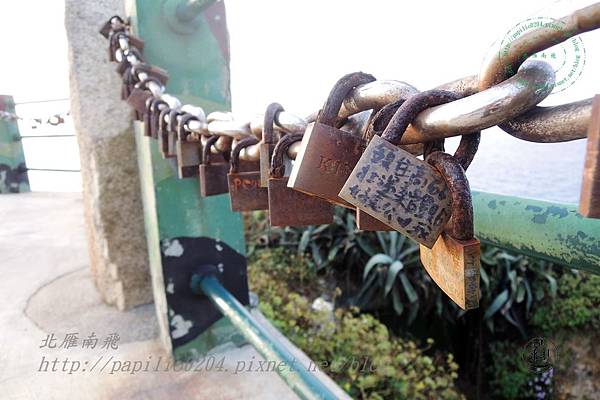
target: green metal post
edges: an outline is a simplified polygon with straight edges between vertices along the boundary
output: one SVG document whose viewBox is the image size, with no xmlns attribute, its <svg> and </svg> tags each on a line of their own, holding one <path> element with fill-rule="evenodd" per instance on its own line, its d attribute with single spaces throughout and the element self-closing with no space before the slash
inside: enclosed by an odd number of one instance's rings
<svg viewBox="0 0 600 400">
<path fill-rule="evenodd" d="M 554 203 L 474 191 L 473 196 L 475 234 L 480 241 L 574 268 L 581 269 L 600 274 L 600 220 L 585 218 L 578 213 L 576 205 Z"/>
<path fill-rule="evenodd" d="M 161 336 L 166 347 L 172 349 L 176 359 L 187 359 L 192 354 L 201 355 L 223 341 L 235 340 L 239 343 L 242 339 L 223 318 L 211 328 L 183 346 L 173 346 L 173 313 L 165 293 L 168 284 L 164 278 L 165 253 L 161 251 L 161 245 L 176 237 L 201 238 L 211 238 L 226 244 L 241 255 L 245 254 L 242 219 L 239 214 L 231 212 L 228 194 L 206 198 L 200 198 L 198 178 L 178 179 L 170 163 L 163 159 L 157 149 L 156 141 L 142 135 L 139 123 L 136 129 L 136 136 L 150 265 L 152 274 L 154 297 L 161 329 Z M 167 92 L 179 98 L 182 102 L 200 106 L 207 112 L 230 109 L 229 44 L 223 3 L 216 4 L 197 17 L 197 25 L 185 32 L 173 29 L 169 22 L 175 12 L 162 0 L 132 1 L 126 6 L 136 34 L 145 40 L 143 55 L 146 62 L 166 69 L 170 76 L 167 86 Z"/>
<path fill-rule="evenodd" d="M 337 397 L 329 388 L 303 365 L 298 365 L 294 355 L 281 343 L 261 326 L 244 307 L 220 283 L 213 275 L 200 278 L 195 277 L 192 281 L 195 290 L 199 293 L 204 293 L 223 314 L 244 336 L 268 362 L 274 362 L 274 369 L 294 392 L 302 399 L 336 399 Z"/>
<path fill-rule="evenodd" d="M 18 128 L 17 121 L 13 119 L 0 119 L 0 193 L 18 193 L 27 192 L 30 190 L 22 144 Z M 12 96 L 4 95 L 0 95 L 0 112 L 4 112 L 15 115 L 15 104 Z"/>
</svg>

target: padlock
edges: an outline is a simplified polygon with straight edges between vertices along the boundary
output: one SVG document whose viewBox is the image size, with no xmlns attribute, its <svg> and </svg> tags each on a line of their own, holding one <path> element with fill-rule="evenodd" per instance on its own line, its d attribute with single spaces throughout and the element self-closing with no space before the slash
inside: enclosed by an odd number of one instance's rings
<svg viewBox="0 0 600 400">
<path fill-rule="evenodd" d="M 134 76 L 138 76 L 142 73 L 144 73 L 148 76 L 153 78 L 160 82 L 164 87 L 168 81 L 169 76 L 167 71 L 158 67 L 144 62 L 140 62 L 132 66 L 132 72 Z"/>
<path fill-rule="evenodd" d="M 178 121 L 185 113 L 177 109 L 172 109 L 168 115 L 167 132 L 167 149 L 166 158 L 171 158 L 176 157 L 177 154 L 176 151 L 177 133 Z"/>
<path fill-rule="evenodd" d="M 149 118 L 150 130 L 150 136 L 155 139 L 159 138 L 158 137 L 158 129 L 159 129 L 158 125 L 160 121 L 159 118 L 160 112 L 165 109 L 168 109 L 168 103 L 161 99 L 155 98 L 151 103 L 149 108 L 150 114 Z"/>
<path fill-rule="evenodd" d="M 376 112 L 374 110 L 372 114 L 366 130 L 364 132 L 363 138 L 367 144 L 375 135 L 381 135 L 391 119 L 398 109 L 406 99 L 402 98 L 386 105 Z M 393 231 L 393 228 L 368 214 L 359 208 L 356 208 L 356 221 L 357 229 L 364 231 Z"/>
<path fill-rule="evenodd" d="M 468 181 L 464 171 L 458 160 L 452 156 L 437 150 L 427 157 L 427 162 L 435 168 L 444 178 L 449 189 L 452 200 L 452 211 L 449 223 L 431 249 L 420 245 L 420 257 L 424 267 L 434 282 L 460 307 L 465 310 L 477 308 L 479 304 L 480 260 L 480 243 L 474 236 L 472 200 Z"/>
<path fill-rule="evenodd" d="M 172 110 L 169 106 L 163 108 L 158 115 L 157 128 L 157 143 L 158 149 L 163 158 L 167 158 L 167 154 L 168 148 L 167 149 L 168 139 L 168 134 L 167 123 L 166 119 Z"/>
<path fill-rule="evenodd" d="M 143 114 L 143 132 L 144 136 L 149 137 L 151 136 L 151 113 L 152 103 L 156 100 L 157 100 L 155 97 L 151 96 L 146 99 L 146 105 L 145 110 Z"/>
<path fill-rule="evenodd" d="M 199 168 L 200 190 L 202 197 L 206 197 L 225 193 L 229 192 L 227 175 L 229 171 L 229 162 L 222 159 L 220 162 L 213 162 L 212 158 L 217 158 L 212 155 L 211 149 L 220 137 L 218 136 L 210 136 L 203 146 L 202 162 Z"/>
<path fill-rule="evenodd" d="M 337 117 L 345 97 L 354 88 L 359 85 L 374 81 L 374 77 L 365 73 L 357 72 L 342 77 L 334 86 L 314 125 L 309 125 L 303 138 L 301 149 L 297 157 L 288 182 L 289 187 L 307 194 L 320 197 L 333 203 L 349 207 L 349 203 L 339 197 L 338 193 L 364 150 L 365 144 L 361 137 L 336 128 L 337 122 Z"/>
<path fill-rule="evenodd" d="M 579 205 L 579 213 L 583 216 L 589 218 L 600 218 L 600 95 L 596 95 L 593 100 L 592 113 L 590 123 L 588 130 L 587 141 L 586 155 L 583 174 L 582 186 Z"/>
<path fill-rule="evenodd" d="M 232 211 L 243 211 L 264 210 L 268 210 L 268 189 L 260 186 L 260 170 L 256 168 L 251 171 L 241 172 L 240 167 L 240 154 L 241 150 L 249 146 L 255 145 L 260 142 L 254 137 L 247 137 L 239 141 L 232 149 L 230 161 L 230 170 L 228 174 L 228 182 Z"/>
<path fill-rule="evenodd" d="M 103 25 L 99 32 L 103 36 L 108 39 L 111 33 L 122 31 L 126 29 L 127 25 L 123 19 L 119 15 L 114 15 Z"/>
<path fill-rule="evenodd" d="M 152 94 L 147 86 L 151 82 L 153 82 L 160 85 L 160 82 L 154 78 L 150 77 L 135 84 L 127 99 L 127 103 L 135 110 L 136 114 L 136 120 L 143 121 L 143 116 L 146 110 L 146 102 L 150 96 L 152 98 Z"/>
<path fill-rule="evenodd" d="M 260 157 L 261 187 L 267 187 L 268 185 L 269 175 L 274 147 L 277 141 L 274 134 L 274 129 L 273 125 L 277 119 L 277 115 L 285 109 L 278 103 L 272 103 L 266 109 L 264 116 L 262 135 L 262 140 L 259 147 Z"/>
<path fill-rule="evenodd" d="M 185 113 L 180 118 L 177 125 L 176 153 L 178 170 L 178 175 L 180 179 L 198 176 L 199 170 L 201 151 L 202 151 L 201 144 L 199 137 L 195 138 L 195 136 L 186 131 L 186 124 L 190 121 L 194 120 L 199 121 L 199 118 L 193 114 Z"/>
<path fill-rule="evenodd" d="M 129 49 L 135 48 L 142 52 L 144 45 L 144 41 L 136 36 L 132 35 L 125 31 L 119 31 L 112 34 L 109 41 L 109 61 L 115 61 L 115 53 L 118 48 L 120 48 L 119 43 L 119 39 L 123 38 L 127 40 L 128 42 Z"/>
<path fill-rule="evenodd" d="M 272 159 L 268 184 L 269 218 L 271 226 L 299 226 L 329 224 L 333 222 L 333 205 L 325 200 L 292 189 L 287 186 L 288 179 L 285 175 L 285 165 L 284 158 L 291 144 L 302 140 L 302 134 L 287 134 L 280 139 L 274 149 Z"/>
<path fill-rule="evenodd" d="M 431 248 L 441 233 L 450 216 L 450 197 L 444 180 L 431 166 L 397 146 L 405 130 L 418 113 L 429 107 L 455 100 L 460 97 L 454 93 L 440 90 L 431 90 L 414 95 L 402 104 L 392 118 L 381 136 L 374 136 L 340 192 L 340 196 L 353 205 L 416 241 Z"/>
</svg>

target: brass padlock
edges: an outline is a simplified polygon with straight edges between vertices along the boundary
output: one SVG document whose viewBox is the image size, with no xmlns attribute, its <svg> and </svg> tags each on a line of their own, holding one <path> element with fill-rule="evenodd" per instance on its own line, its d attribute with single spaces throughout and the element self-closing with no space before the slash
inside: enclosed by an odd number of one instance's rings
<svg viewBox="0 0 600 400">
<path fill-rule="evenodd" d="M 240 154 L 241 150 L 249 146 L 258 144 L 260 142 L 254 137 L 247 137 L 239 141 L 232 149 L 230 161 L 230 170 L 228 174 L 228 182 L 232 211 L 243 211 L 264 210 L 268 210 L 268 189 L 260 186 L 260 171 L 257 169 L 250 171 L 240 172 Z"/>
<path fill-rule="evenodd" d="M 193 114 L 185 113 L 180 117 L 177 126 L 176 154 L 178 170 L 178 175 L 180 179 L 198 176 L 202 148 L 199 136 L 193 135 L 186 131 L 186 124 L 191 120 L 199 121 L 199 118 Z"/>
<path fill-rule="evenodd" d="M 211 136 L 205 143 L 203 147 L 202 163 L 199 168 L 200 190 L 202 197 L 206 197 L 226 193 L 228 192 L 228 180 L 227 175 L 229 171 L 229 162 L 223 159 L 219 162 L 215 162 L 212 160 L 211 149 L 220 137 L 218 136 Z"/>
<path fill-rule="evenodd" d="M 297 157 L 289 179 L 288 186 L 296 190 L 319 197 L 336 204 L 349 207 L 349 203 L 339 197 L 338 193 L 364 150 L 365 144 L 361 137 L 336 128 L 338 113 L 347 94 L 355 87 L 376 80 L 373 76 L 359 72 L 346 75 L 337 82 L 331 91 L 327 100 L 314 125 L 309 125 L 303 138 L 301 149 Z"/>
<path fill-rule="evenodd" d="M 271 226 L 299 226 L 329 224 L 333 222 L 333 205 L 325 200 L 292 189 L 287 186 L 288 180 L 285 176 L 285 169 L 284 156 L 287 152 L 290 145 L 302 139 L 302 134 L 287 134 L 280 139 L 274 149 L 272 159 L 268 184 L 269 218 Z"/>
<path fill-rule="evenodd" d="M 586 155 L 583 174 L 582 186 L 579 205 L 579 213 L 583 216 L 589 218 L 600 218 L 600 95 L 596 95 L 593 101 L 591 121 L 588 129 Z"/>
<path fill-rule="evenodd" d="M 340 196 L 353 205 L 416 241 L 431 248 L 441 233 L 450 216 L 450 197 L 444 179 L 432 167 L 401 148 L 397 147 L 404 132 L 412 120 L 426 108 L 452 101 L 458 98 L 454 93 L 440 90 L 431 90 L 414 95 L 402 104 L 392 118 L 381 136 L 374 136 L 340 192 Z"/>
<path fill-rule="evenodd" d="M 472 200 L 468 181 L 460 162 L 452 156 L 437 150 L 427 157 L 427 162 L 435 168 L 444 178 L 449 189 L 452 200 L 452 214 L 448 225 L 437 240 L 431 249 L 420 245 L 420 255 L 423 266 L 436 284 L 460 307 L 465 310 L 477 308 L 479 304 L 480 263 L 480 243 L 474 236 Z"/>
<path fill-rule="evenodd" d="M 262 140 L 259 147 L 260 157 L 261 187 L 268 187 L 269 174 L 271 165 L 271 161 L 274 148 L 277 141 L 275 137 L 273 125 L 277 119 L 277 115 L 285 109 L 278 103 L 273 103 L 268 106 L 264 116 L 262 136 Z"/>
</svg>

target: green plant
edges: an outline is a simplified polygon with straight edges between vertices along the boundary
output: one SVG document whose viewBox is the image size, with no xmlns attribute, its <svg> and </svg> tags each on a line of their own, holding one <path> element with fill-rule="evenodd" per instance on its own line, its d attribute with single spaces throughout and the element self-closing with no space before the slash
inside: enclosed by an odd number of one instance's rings
<svg viewBox="0 0 600 400">
<path fill-rule="evenodd" d="M 355 399 L 431 399 L 435 398 L 458 399 L 463 397 L 455 387 L 458 367 L 451 354 L 445 355 L 439 353 L 429 355 L 433 343 L 430 339 L 424 348 L 420 348 L 415 342 L 391 337 L 386 327 L 370 314 L 358 314 L 356 309 L 338 309 L 332 312 L 314 310 L 311 304 L 318 295 L 334 300 L 339 291 L 329 288 L 310 266 L 305 257 L 291 254 L 283 249 L 257 251 L 252 258 L 249 269 L 250 288 L 259 294 L 261 311 L 293 342 L 307 353 L 314 361 Z"/>
<path fill-rule="evenodd" d="M 372 307 L 380 307 L 391 297 L 393 307 L 398 316 L 402 316 L 406 303 L 409 309 L 408 320 L 409 325 L 416 317 L 419 307 L 419 297 L 409 277 L 410 269 L 421 269 L 418 252 L 420 247 L 409 239 L 395 232 L 385 233 L 377 231 L 376 235 L 382 252 L 372 255 L 365 265 L 363 272 L 363 284 L 353 300 L 354 304 L 360 308 L 365 309 Z M 400 285 L 396 284 L 399 280 Z"/>
<path fill-rule="evenodd" d="M 573 270 L 565 273 L 559 278 L 557 286 L 559 295 L 554 299 L 546 299 L 533 313 L 532 322 L 539 330 L 552 335 L 561 330 L 588 329 L 596 331 L 600 328 L 600 276 Z"/>
<path fill-rule="evenodd" d="M 539 303 L 546 299 L 554 299 L 557 294 L 557 280 L 558 272 L 557 267 L 543 260 L 538 260 L 522 255 L 516 255 L 492 246 L 482 247 L 481 260 L 482 264 L 481 273 L 481 288 L 482 296 L 480 303 L 485 308 L 484 319 L 489 330 L 493 333 L 499 322 L 499 317 L 518 329 L 523 339 L 527 337 L 527 322 L 530 318 L 534 303 Z"/>
<path fill-rule="evenodd" d="M 494 342 L 490 346 L 490 354 L 491 362 L 486 372 L 489 374 L 490 397 L 510 400 L 527 399 L 534 398 L 534 389 L 530 383 L 533 379 L 533 375 L 520 355 L 521 349 L 513 343 L 508 341 Z"/>
</svg>

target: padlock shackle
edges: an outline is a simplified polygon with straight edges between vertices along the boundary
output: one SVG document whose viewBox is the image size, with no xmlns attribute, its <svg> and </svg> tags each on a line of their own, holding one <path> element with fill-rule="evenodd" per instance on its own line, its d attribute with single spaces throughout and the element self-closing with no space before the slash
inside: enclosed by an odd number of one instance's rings
<svg viewBox="0 0 600 400">
<path fill-rule="evenodd" d="M 346 75 L 339 79 L 331 90 L 322 110 L 317 117 L 316 122 L 331 126 L 335 126 L 340 110 L 344 100 L 351 90 L 353 90 L 356 86 L 377 80 L 372 75 L 361 72 L 355 72 Z"/>
<path fill-rule="evenodd" d="M 184 114 L 183 112 L 178 109 L 172 109 L 169 113 L 169 120 L 167 126 L 167 130 L 170 132 L 176 133 L 177 127 L 177 117 Z"/>
<path fill-rule="evenodd" d="M 147 85 L 151 82 L 153 82 L 158 85 L 162 87 L 162 83 L 156 78 L 152 76 L 149 76 L 135 84 L 136 88 L 145 90 L 149 90 Z"/>
<path fill-rule="evenodd" d="M 168 80 L 168 76 L 167 72 L 157 67 L 152 65 L 145 62 L 141 62 L 131 66 L 131 70 L 136 76 L 141 72 L 146 73 L 146 74 L 159 80 L 163 86 L 165 85 Z M 134 47 L 138 53 L 137 49 Z"/>
<path fill-rule="evenodd" d="M 167 107 L 162 109 L 159 113 L 158 120 L 158 130 L 159 134 L 164 134 L 167 129 L 167 123 L 165 120 L 166 115 L 167 115 L 172 111 L 168 105 L 167 106 Z"/>
<path fill-rule="evenodd" d="M 268 144 L 274 144 L 274 129 L 273 125 L 275 122 L 280 112 L 285 111 L 283 107 L 278 103 L 274 102 L 269 105 L 266 110 L 264 115 L 262 137 L 263 143 Z"/>
<path fill-rule="evenodd" d="M 479 130 L 478 132 L 464 135 L 462 135 L 459 145 L 454 154 L 454 158 L 459 162 L 465 172 L 470 165 L 478 149 L 480 141 L 481 133 Z"/>
<path fill-rule="evenodd" d="M 219 138 L 218 136 L 210 136 L 206 141 L 203 148 L 202 152 L 202 156 L 201 163 L 204 165 L 210 165 L 211 161 L 211 150 L 212 146 L 216 143 Z"/>
<path fill-rule="evenodd" d="M 288 134 L 282 137 L 277 143 L 274 148 L 270 167 L 270 171 L 269 176 L 275 178 L 282 178 L 285 172 L 284 157 L 287 153 L 290 146 L 294 143 L 302 140 L 303 134 L 301 133 L 297 133 L 293 134 Z"/>
<path fill-rule="evenodd" d="M 153 114 L 157 112 L 160 105 L 163 105 L 168 107 L 168 103 L 167 103 L 163 100 L 158 98 L 152 97 L 150 102 L 149 111 L 149 112 Z"/>
<path fill-rule="evenodd" d="M 445 181 L 451 196 L 452 202 L 452 210 L 451 217 L 447 225 L 449 234 L 455 239 L 464 241 L 473 239 L 474 235 L 473 218 L 473 211 L 471 193 L 469 183 L 463 168 L 457 159 L 451 155 L 440 151 L 435 151 L 428 156 L 426 161 L 439 172 Z"/>
<path fill-rule="evenodd" d="M 239 140 L 237 144 L 232 148 L 230 160 L 230 173 L 238 173 L 239 169 L 240 159 L 240 153 L 242 149 L 259 143 L 259 141 L 255 136 L 250 136 Z"/>
<path fill-rule="evenodd" d="M 197 121 L 201 120 L 195 115 L 188 113 L 184 113 L 186 114 L 182 115 L 178 122 L 177 127 L 177 136 L 178 140 L 183 141 L 187 141 L 186 137 L 185 126 L 188 122 L 193 120 Z"/>
<path fill-rule="evenodd" d="M 140 62 L 144 63 L 144 61 L 142 53 L 138 48 L 134 47 L 130 47 L 128 51 L 136 57 Z M 127 58 L 128 57 L 124 56 L 119 64 L 128 63 Z M 126 69 L 129 70 L 133 73 L 133 65 L 130 65 L 130 67 Z"/>
<path fill-rule="evenodd" d="M 398 109 L 408 98 L 400 98 L 388 104 L 378 110 L 374 110 L 369 120 L 368 126 L 363 135 L 363 137 L 367 143 L 375 136 L 381 136 L 390 121 Z"/>
<path fill-rule="evenodd" d="M 398 109 L 389 122 L 382 134 L 382 138 L 395 145 L 399 145 L 403 134 L 412 121 L 414 121 L 418 114 L 428 108 L 450 102 L 462 98 L 459 94 L 448 91 L 434 89 L 419 93 L 407 99 Z"/>
</svg>

